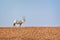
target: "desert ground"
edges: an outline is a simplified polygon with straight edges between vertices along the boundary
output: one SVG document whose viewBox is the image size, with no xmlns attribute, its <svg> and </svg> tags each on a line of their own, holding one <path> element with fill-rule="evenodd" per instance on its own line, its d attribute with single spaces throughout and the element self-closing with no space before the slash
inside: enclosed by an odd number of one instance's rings
<svg viewBox="0 0 60 40">
<path fill-rule="evenodd" d="M 36 27 L 38 26 L 34 27 L 30 26 L 32 27 L 0 27 L 0 40 L 60 40 L 60 27 Z"/>
</svg>

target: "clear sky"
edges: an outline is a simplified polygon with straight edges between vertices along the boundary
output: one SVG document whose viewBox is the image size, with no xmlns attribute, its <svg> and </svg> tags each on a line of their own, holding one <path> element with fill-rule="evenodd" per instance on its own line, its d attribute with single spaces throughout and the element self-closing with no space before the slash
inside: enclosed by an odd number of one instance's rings
<svg viewBox="0 0 60 40">
<path fill-rule="evenodd" d="M 25 26 L 60 26 L 60 0 L 0 0 L 0 26 L 13 26 L 13 20 L 16 19 L 18 20 L 22 18 L 21 17 L 25 16 L 26 20 L 26 22 L 22 25 Z"/>
</svg>

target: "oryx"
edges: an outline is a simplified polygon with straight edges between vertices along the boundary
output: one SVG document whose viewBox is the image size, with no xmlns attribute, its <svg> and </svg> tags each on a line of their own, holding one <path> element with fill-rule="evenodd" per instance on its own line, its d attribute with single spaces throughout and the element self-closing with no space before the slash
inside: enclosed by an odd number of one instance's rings
<svg viewBox="0 0 60 40">
<path fill-rule="evenodd" d="M 25 18 L 20 19 L 22 20 L 14 20 L 13 22 L 13 26 L 15 26 L 17 24 L 21 25 L 20 26 L 25 22 Z"/>
</svg>

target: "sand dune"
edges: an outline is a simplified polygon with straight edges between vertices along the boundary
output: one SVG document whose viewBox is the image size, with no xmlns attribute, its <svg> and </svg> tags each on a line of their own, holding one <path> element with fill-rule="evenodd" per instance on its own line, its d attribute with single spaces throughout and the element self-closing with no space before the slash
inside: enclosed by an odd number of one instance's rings
<svg viewBox="0 0 60 40">
<path fill-rule="evenodd" d="M 2 27 L 4 28 L 0 27 L 0 40 L 60 40 L 60 27 L 39 27 L 35 26 L 37 27 Z"/>
</svg>

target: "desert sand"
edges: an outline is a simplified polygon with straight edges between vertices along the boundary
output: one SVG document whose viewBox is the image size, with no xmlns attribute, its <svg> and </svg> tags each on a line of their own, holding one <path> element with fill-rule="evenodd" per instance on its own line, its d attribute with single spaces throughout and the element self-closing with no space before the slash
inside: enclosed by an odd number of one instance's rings
<svg viewBox="0 0 60 40">
<path fill-rule="evenodd" d="M 32 27 L 0 27 L 0 40 L 60 40 L 60 27 L 36 27 L 38 26 L 34 27 L 30 26 Z"/>
</svg>

